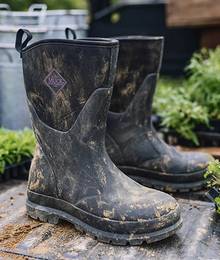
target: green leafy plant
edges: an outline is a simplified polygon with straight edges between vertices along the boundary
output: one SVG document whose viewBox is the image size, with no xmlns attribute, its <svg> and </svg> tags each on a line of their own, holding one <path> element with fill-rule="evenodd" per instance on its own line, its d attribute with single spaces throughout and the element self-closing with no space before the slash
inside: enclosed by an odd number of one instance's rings
<svg viewBox="0 0 220 260">
<path fill-rule="evenodd" d="M 195 131 L 195 127 L 200 124 L 206 124 L 208 127 L 210 120 L 220 120 L 220 112 L 219 114 L 220 102 L 220 47 L 218 47 L 214 50 L 203 49 L 193 55 L 189 64 L 186 69 L 188 77 L 186 79 L 178 80 L 164 79 L 160 80 L 154 102 L 154 112 L 161 116 L 162 120 L 162 125 L 170 130 L 173 130 L 186 139 L 191 140 L 194 144 L 198 145 L 198 139 Z"/>
<path fill-rule="evenodd" d="M 206 107 L 209 117 L 209 119 L 220 119 L 219 107 L 220 107 L 220 63 L 220 47 L 218 47 L 214 50 L 202 49 L 199 53 L 195 53 L 192 58 L 189 65 L 186 69 L 189 76 L 187 80 L 187 91 L 189 94 L 192 101 L 198 102 L 201 106 Z"/>
<path fill-rule="evenodd" d="M 220 161 L 218 160 L 214 160 L 209 163 L 209 165 L 207 171 L 204 176 L 206 178 L 208 178 L 208 185 L 209 187 L 213 187 L 219 189 L 220 189 Z M 217 207 L 217 211 L 220 215 L 220 197 L 216 197 L 218 198 L 215 198 L 215 202 Z"/>
<path fill-rule="evenodd" d="M 28 129 L 26 129 L 22 131 L 16 131 L 8 130 L 1 128 L 0 131 L 0 173 L 3 173 L 7 165 L 17 164 L 21 162 L 26 158 L 31 157 L 32 157 L 34 151 L 35 145 L 36 144 L 34 135 L 32 131 Z"/>
<path fill-rule="evenodd" d="M 207 171 L 205 174 L 205 178 L 209 178 L 208 185 L 211 187 L 215 187 L 220 188 L 220 161 L 218 160 L 214 160 L 210 162 L 208 166 Z"/>
<path fill-rule="evenodd" d="M 160 80 L 154 101 L 154 112 L 159 115 L 162 119 L 162 126 L 168 129 L 173 130 L 179 134 L 186 139 L 193 141 L 198 146 L 198 139 L 194 130 L 197 124 L 203 123 L 208 125 L 208 114 L 206 108 L 199 105 L 199 103 L 191 100 L 190 95 L 186 90 L 185 83 L 187 83 L 183 80 L 177 80 L 164 79 Z"/>
</svg>

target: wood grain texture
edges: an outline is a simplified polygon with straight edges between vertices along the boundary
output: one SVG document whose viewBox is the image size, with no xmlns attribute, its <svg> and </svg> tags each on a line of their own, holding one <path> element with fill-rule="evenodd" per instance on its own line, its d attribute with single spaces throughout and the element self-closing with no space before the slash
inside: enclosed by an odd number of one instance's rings
<svg viewBox="0 0 220 260">
<path fill-rule="evenodd" d="M 0 195 L 0 259 L 54 259 L 52 260 L 61 259 L 120 259 L 159 259 L 211 259 L 215 260 L 220 259 L 220 220 L 214 213 L 214 207 L 211 203 L 196 201 L 178 199 L 182 210 L 182 215 L 184 222 L 182 229 L 174 236 L 166 240 L 149 245 L 135 246 L 116 246 L 100 243 L 90 237 L 75 230 L 72 225 L 65 223 L 54 225 L 33 220 L 27 217 L 25 210 L 25 198 L 26 182 L 17 182 L 10 185 L 0 184 L 0 190 L 4 190 Z"/>
<path fill-rule="evenodd" d="M 216 1 L 210 0 L 168 0 L 166 11 L 167 15 L 167 22 L 168 26 L 174 27 L 189 26 L 200 26 L 215 25 L 219 25 L 220 23 L 220 0 L 214 0 Z"/>
</svg>

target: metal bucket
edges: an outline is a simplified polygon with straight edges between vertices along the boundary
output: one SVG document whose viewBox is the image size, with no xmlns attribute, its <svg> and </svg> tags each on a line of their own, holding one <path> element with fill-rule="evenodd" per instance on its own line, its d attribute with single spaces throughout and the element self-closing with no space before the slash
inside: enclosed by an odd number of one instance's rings
<svg viewBox="0 0 220 260">
<path fill-rule="evenodd" d="M 38 41 L 38 40 L 55 38 L 64 39 L 65 37 L 65 30 L 66 26 L 31 26 L 33 27 L 26 26 L 22 26 L 23 29 L 27 29 L 32 33 L 33 37 L 34 38 L 30 41 Z M 14 46 L 17 31 L 22 27 L 18 26 L 8 26 L 0 25 L 0 43 L 3 44 L 13 44 Z M 81 27 L 76 26 L 72 25 L 67 25 L 67 27 L 70 27 L 75 30 L 77 37 L 77 38 L 81 38 L 86 37 L 87 33 L 87 26 Z"/>
<path fill-rule="evenodd" d="M 22 27 L 20 26 L 14 26 L 10 25 L 8 26 L 4 25 L 0 25 L 0 43 L 9 44 L 15 43 L 16 35 L 17 31 Z M 48 28 L 44 26 L 22 26 L 23 29 L 27 29 L 31 32 L 33 36 L 33 40 L 35 41 L 44 39 L 48 31 Z"/>
<path fill-rule="evenodd" d="M 23 25 L 21 26 L 30 25 L 34 25 L 57 26 L 62 26 L 73 25 L 79 27 L 83 27 L 87 26 L 87 22 L 88 12 L 85 10 L 47 10 L 47 5 L 43 4 L 34 4 L 29 7 L 28 11 L 24 12 L 14 11 L 10 11 L 10 7 L 6 4 L 2 4 L 2 8 L 0 7 L 0 24 L 5 25 Z"/>
<path fill-rule="evenodd" d="M 32 12 L 39 12 L 39 14 L 45 15 L 44 18 L 45 19 L 44 23 L 45 25 L 54 26 L 74 25 L 80 27 L 84 27 L 87 25 L 88 21 L 88 12 L 89 11 L 80 9 L 70 10 L 47 10 L 47 6 L 44 4 L 33 4 L 29 6 L 28 12 L 34 13 Z"/>
<path fill-rule="evenodd" d="M 45 23 L 45 21 L 47 6 L 44 4 L 40 4 L 36 6 L 39 6 L 38 9 L 35 9 L 30 6 L 29 11 L 20 12 L 18 11 L 10 11 L 10 6 L 4 8 L 5 4 L 2 4 L 3 8 L 2 9 L 0 4 L 0 11 L 1 9 L 0 16 L 0 24 L 5 25 L 19 25 L 23 26 L 28 25 L 40 25 Z"/>
<path fill-rule="evenodd" d="M 88 12 L 85 10 L 48 10 L 45 19 L 46 19 L 45 23 L 48 25 L 60 26 L 72 25 L 79 26 L 77 27 L 82 27 L 87 26 L 88 22 L 87 23 L 88 17 Z"/>
<path fill-rule="evenodd" d="M 11 12 L 9 7 L 5 5 L 0 6 L 0 125 L 6 128 L 13 129 L 21 129 L 31 126 L 26 100 L 22 68 L 21 61 L 18 54 L 14 49 L 14 45 L 17 31 L 22 27 L 29 30 L 33 35 L 33 41 L 51 38 L 65 38 L 65 34 L 64 32 L 66 27 L 70 27 L 75 30 L 78 38 L 85 37 L 87 32 L 87 11 L 81 10 L 73 10 L 67 11 L 63 10 L 53 11 L 46 11 L 45 5 L 36 4 L 29 7 L 29 11 L 25 12 Z"/>
<path fill-rule="evenodd" d="M 22 129 L 26 127 L 31 127 L 30 117 L 26 101 L 26 97 L 24 85 L 23 73 L 21 64 L 21 60 L 19 58 L 19 54 L 13 49 L 9 45 L 7 48 L 4 46 L 0 46 L 0 126 L 6 128 L 15 130 Z"/>
<path fill-rule="evenodd" d="M 68 25 L 66 26 L 48 26 L 47 31 L 44 36 L 45 39 L 57 38 L 60 39 L 65 39 L 65 28 L 68 27 L 69 27 L 75 31 L 77 38 L 83 38 L 87 36 L 87 26 L 82 27 L 78 27 L 73 25 Z"/>
<path fill-rule="evenodd" d="M 3 4 L 3 7 L 0 6 L 0 43 L 14 43 L 15 41 L 16 33 L 20 27 L 24 28 L 29 30 L 33 35 L 34 40 L 40 40 L 48 38 L 64 38 L 64 31 L 67 26 L 74 29 L 78 38 L 85 37 L 87 34 L 88 27 L 87 22 L 88 12 L 85 10 L 51 10 L 47 11 L 47 6 L 44 4 L 32 4 L 27 12 L 14 12 L 10 11 L 8 6 Z"/>
</svg>

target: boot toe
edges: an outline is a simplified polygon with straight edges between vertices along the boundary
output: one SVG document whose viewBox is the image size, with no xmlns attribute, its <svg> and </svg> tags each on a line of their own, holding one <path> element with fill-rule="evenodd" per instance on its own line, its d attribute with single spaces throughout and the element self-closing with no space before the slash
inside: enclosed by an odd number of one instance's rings
<svg viewBox="0 0 220 260">
<path fill-rule="evenodd" d="M 128 209 L 132 209 L 128 211 L 126 217 L 125 215 L 125 220 L 130 221 L 136 221 L 141 223 L 139 231 L 144 230 L 151 233 L 174 225 L 180 220 L 180 210 L 179 205 L 175 199 L 168 194 L 151 189 L 147 189 L 146 193 L 142 193 L 142 197 L 138 202 L 127 205 Z"/>
<path fill-rule="evenodd" d="M 134 234 L 148 233 L 148 234 L 160 231 L 173 226 L 178 222 L 180 222 L 180 210 L 179 206 L 177 202 L 174 198 L 167 194 L 162 192 L 147 188 L 143 188 L 142 192 L 136 199 L 132 198 L 132 194 L 126 198 L 130 200 L 122 206 L 117 209 L 119 214 L 118 218 L 127 228 L 127 232 Z"/>
<path fill-rule="evenodd" d="M 168 194 L 141 186 L 137 184 L 138 190 L 134 184 L 133 191 L 126 194 L 118 194 L 117 198 L 113 195 L 107 198 L 102 197 L 93 201 L 87 201 L 84 205 L 97 205 L 91 209 L 83 208 L 83 210 L 89 211 L 94 215 L 98 216 L 98 219 L 94 218 L 92 222 L 96 222 L 96 226 L 108 232 L 115 232 L 123 234 L 149 234 L 172 227 L 181 221 L 179 205 L 175 199 Z"/>
<path fill-rule="evenodd" d="M 190 172 L 194 172 L 204 170 L 208 167 L 209 162 L 213 160 L 213 157 L 210 155 L 206 153 L 198 152 L 187 152 L 185 153 L 184 154 L 185 160 L 187 163 L 187 171 Z"/>
<path fill-rule="evenodd" d="M 179 215 L 179 207 L 177 201 L 171 196 L 163 192 L 158 191 L 153 189 L 143 187 L 142 192 L 136 198 L 136 194 L 130 193 L 126 198 L 127 200 L 129 196 L 128 202 L 125 202 L 122 208 L 117 210 L 124 212 L 119 216 L 123 216 L 126 221 L 135 221 L 140 220 L 145 221 L 158 220 L 173 214 L 177 216 Z"/>
</svg>

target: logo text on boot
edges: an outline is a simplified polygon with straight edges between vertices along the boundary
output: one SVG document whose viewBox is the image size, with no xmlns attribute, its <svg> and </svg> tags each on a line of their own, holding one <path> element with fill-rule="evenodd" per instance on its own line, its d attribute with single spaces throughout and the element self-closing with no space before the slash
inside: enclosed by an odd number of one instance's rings
<svg viewBox="0 0 220 260">
<path fill-rule="evenodd" d="M 44 78 L 44 83 L 49 87 L 56 93 L 58 93 L 67 83 L 65 79 L 54 69 L 46 76 L 45 80 Z"/>
</svg>

